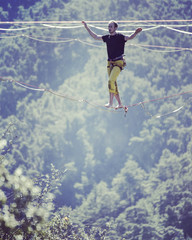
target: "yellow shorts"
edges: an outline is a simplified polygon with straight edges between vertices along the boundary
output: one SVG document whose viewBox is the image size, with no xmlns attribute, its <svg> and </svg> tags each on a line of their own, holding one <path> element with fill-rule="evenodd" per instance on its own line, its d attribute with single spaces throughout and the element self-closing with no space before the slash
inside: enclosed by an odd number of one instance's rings
<svg viewBox="0 0 192 240">
<path fill-rule="evenodd" d="M 119 93 L 118 90 L 117 82 L 117 78 L 124 66 L 124 61 L 122 60 L 118 60 L 116 61 L 108 61 L 107 69 L 109 78 L 108 80 L 108 84 L 109 92 L 114 93 L 114 95 L 117 95 Z"/>
</svg>

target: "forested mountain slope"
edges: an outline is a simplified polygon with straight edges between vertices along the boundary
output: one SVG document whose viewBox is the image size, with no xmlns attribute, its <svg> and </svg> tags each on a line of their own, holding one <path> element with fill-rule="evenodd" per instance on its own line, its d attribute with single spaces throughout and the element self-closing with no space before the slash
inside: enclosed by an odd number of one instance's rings
<svg viewBox="0 0 192 240">
<path fill-rule="evenodd" d="M 8 1 L 0 6 L 1 25 L 0 70 L 0 110 L 1 114 L 0 131 L 2 135 L 0 142 L 1 154 L 1 192 L 0 203 L 3 215 L 0 219 L 2 228 L 0 236 L 6 238 L 21 236 L 25 239 L 71 239 L 87 239 L 126 239 L 183 240 L 187 235 L 192 237 L 191 228 L 192 223 L 191 176 L 192 167 L 191 156 L 191 93 L 192 89 L 191 82 L 191 6 L 187 0 L 158 1 L 112 0 L 108 1 L 43 0 L 39 1 Z M 126 42 L 125 55 L 127 65 L 118 78 L 119 89 L 123 103 L 130 106 L 126 115 L 123 111 L 114 111 L 103 107 L 108 99 L 108 94 L 106 64 L 107 56 L 104 43 L 93 41 L 80 22 L 84 19 L 94 31 L 102 35 L 107 33 L 107 23 L 111 18 L 119 21 L 119 31 L 129 35 L 139 26 L 144 29 L 134 40 Z M 23 183 L 29 181 L 28 185 Z"/>
</svg>

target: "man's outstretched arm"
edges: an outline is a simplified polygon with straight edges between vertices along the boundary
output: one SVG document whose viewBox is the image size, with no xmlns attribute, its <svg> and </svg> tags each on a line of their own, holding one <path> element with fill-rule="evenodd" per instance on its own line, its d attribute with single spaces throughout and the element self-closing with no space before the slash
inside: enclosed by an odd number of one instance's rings
<svg viewBox="0 0 192 240">
<path fill-rule="evenodd" d="M 91 36 L 92 37 L 97 40 L 102 40 L 102 36 L 96 34 L 88 27 L 86 22 L 84 21 L 81 22 L 85 25 L 84 26 L 88 32 Z"/>
<path fill-rule="evenodd" d="M 142 31 L 142 28 L 137 28 L 135 32 L 130 36 L 125 36 L 125 41 L 130 40 L 136 37 L 136 35 Z"/>
</svg>

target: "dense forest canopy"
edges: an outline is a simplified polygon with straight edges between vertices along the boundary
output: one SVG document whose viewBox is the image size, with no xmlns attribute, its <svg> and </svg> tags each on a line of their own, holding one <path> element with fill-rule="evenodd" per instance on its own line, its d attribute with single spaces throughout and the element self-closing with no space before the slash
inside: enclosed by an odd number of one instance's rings
<svg viewBox="0 0 192 240">
<path fill-rule="evenodd" d="M 191 152 L 192 148 L 191 129 L 192 116 L 191 97 L 192 90 L 191 79 L 192 74 L 191 37 L 192 28 L 191 17 L 191 3 L 186 0 L 143 1 L 133 0 L 88 1 L 66 0 L 17 1 L 7 0 L 0 4 L 0 42 L 0 85 L 0 146 L 1 152 L 0 165 L 0 204 L 1 208 L 0 223 L 0 239 L 85 239 L 180 240 L 192 237 L 192 182 L 191 178 L 192 170 Z M 123 103 L 129 107 L 128 112 L 103 108 L 108 99 L 107 60 L 106 48 L 104 43 L 92 39 L 82 25 L 81 21 L 85 20 L 93 31 L 101 35 L 107 34 L 108 21 L 115 18 L 119 23 L 118 31 L 128 36 L 140 26 L 143 30 L 136 38 L 126 43 L 125 56 L 127 65 L 118 78 L 119 89 Z"/>
</svg>

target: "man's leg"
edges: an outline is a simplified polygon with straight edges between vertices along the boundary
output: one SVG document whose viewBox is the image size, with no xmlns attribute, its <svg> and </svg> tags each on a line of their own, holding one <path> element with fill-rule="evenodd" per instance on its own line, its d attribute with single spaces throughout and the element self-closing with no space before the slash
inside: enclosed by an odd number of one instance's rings
<svg viewBox="0 0 192 240">
<path fill-rule="evenodd" d="M 111 87 L 110 82 L 109 80 L 108 82 L 109 96 L 109 101 L 106 105 L 105 103 L 105 107 L 109 108 L 112 107 L 113 103 L 113 101 L 114 93 L 112 92 L 110 92 Z M 113 68 L 109 61 L 108 60 L 107 70 L 108 76 L 110 80 L 110 78 L 111 72 Z"/>
<path fill-rule="evenodd" d="M 121 100 L 119 94 L 116 94 L 115 97 L 118 103 L 118 105 L 114 108 L 118 109 L 119 108 L 123 108 L 123 106 L 121 102 Z"/>
<path fill-rule="evenodd" d="M 109 103 L 108 103 L 104 106 L 109 108 L 113 106 L 113 101 L 114 93 L 109 92 Z"/>
<path fill-rule="evenodd" d="M 113 97 L 115 96 L 120 106 L 121 104 L 121 103 L 118 91 L 117 82 L 116 83 L 117 78 L 121 71 L 121 70 L 118 66 L 114 66 L 110 72 L 109 77 L 108 85 L 109 91 L 109 103 L 104 106 L 108 107 L 112 107 L 113 103 Z"/>
</svg>

